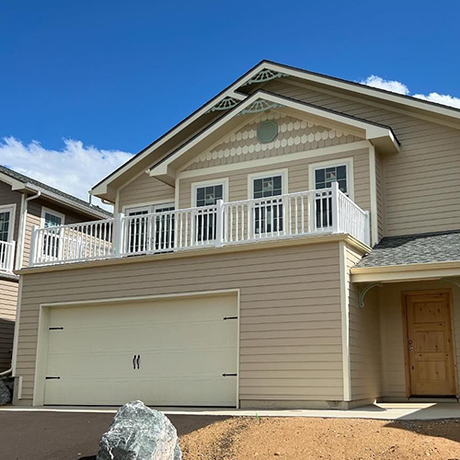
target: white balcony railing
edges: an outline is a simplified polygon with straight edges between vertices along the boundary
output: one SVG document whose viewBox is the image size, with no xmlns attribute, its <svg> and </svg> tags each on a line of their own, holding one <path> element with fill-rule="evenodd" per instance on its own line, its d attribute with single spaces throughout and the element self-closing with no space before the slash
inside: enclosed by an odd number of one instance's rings
<svg viewBox="0 0 460 460">
<path fill-rule="evenodd" d="M 369 244 L 369 215 L 338 189 L 338 184 L 334 183 L 332 188 L 287 194 L 268 198 L 246 200 L 225 203 L 221 200 L 215 205 L 211 206 L 129 216 L 120 215 L 117 220 L 112 219 L 78 224 L 34 229 L 31 265 L 44 265 L 138 255 L 181 251 L 204 247 L 214 247 L 317 234 L 338 233 L 348 233 L 364 243 Z"/>
<path fill-rule="evenodd" d="M 0 241 L 0 273 L 5 273 L 12 274 L 14 266 L 15 246 L 15 241 L 9 242 Z"/>
</svg>

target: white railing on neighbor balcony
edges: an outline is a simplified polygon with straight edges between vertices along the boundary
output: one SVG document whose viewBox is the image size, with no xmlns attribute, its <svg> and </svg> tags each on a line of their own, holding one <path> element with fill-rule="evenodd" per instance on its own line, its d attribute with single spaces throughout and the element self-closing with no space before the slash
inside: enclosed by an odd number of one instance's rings
<svg viewBox="0 0 460 460">
<path fill-rule="evenodd" d="M 15 248 L 15 241 L 8 242 L 0 241 L 0 273 L 13 273 L 14 264 Z"/>
<path fill-rule="evenodd" d="M 34 229 L 31 265 L 42 265 L 92 260 L 114 257 L 123 257 L 144 254 L 165 253 L 205 247 L 216 247 L 317 234 L 338 233 L 348 233 L 364 243 L 369 244 L 369 215 L 338 189 L 338 184 L 334 183 L 332 188 L 288 194 L 266 198 L 229 202 L 218 201 L 217 205 L 130 216 L 119 215 L 117 220 L 112 219 L 78 224 Z"/>
</svg>

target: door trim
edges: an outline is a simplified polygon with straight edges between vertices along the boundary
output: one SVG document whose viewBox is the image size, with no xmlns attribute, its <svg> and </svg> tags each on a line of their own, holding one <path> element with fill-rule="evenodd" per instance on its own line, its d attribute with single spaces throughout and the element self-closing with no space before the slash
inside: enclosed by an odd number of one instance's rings
<svg viewBox="0 0 460 460">
<path fill-rule="evenodd" d="M 45 378 L 47 363 L 50 310 L 54 307 L 65 307 L 86 306 L 90 308 L 92 306 L 102 306 L 108 304 L 115 303 L 119 304 L 128 301 L 137 301 L 141 302 L 150 300 L 155 301 L 168 300 L 195 297 L 208 297 L 232 295 L 236 295 L 237 307 L 237 369 L 236 386 L 235 390 L 236 394 L 236 409 L 240 409 L 240 339 L 241 317 L 241 293 L 239 288 L 234 289 L 226 289 L 205 291 L 189 292 L 182 292 L 171 294 L 155 294 L 144 296 L 134 296 L 107 298 L 95 300 L 42 303 L 39 307 L 38 332 L 35 359 L 35 371 L 33 387 L 32 406 L 40 406 L 44 404 L 45 388 Z"/>
<path fill-rule="evenodd" d="M 408 335 L 407 312 L 407 297 L 414 295 L 446 294 L 448 295 L 449 301 L 449 306 L 448 310 L 450 318 L 450 324 L 452 341 L 451 342 L 454 373 L 454 380 L 456 391 L 455 395 L 458 399 L 459 395 L 458 380 L 457 360 L 456 353 L 453 308 L 453 297 L 451 289 L 440 289 L 438 290 L 405 291 L 401 292 L 401 304 L 403 328 L 403 346 L 404 356 L 405 378 L 405 383 L 406 397 L 411 398 L 410 360 L 407 345 Z"/>
</svg>

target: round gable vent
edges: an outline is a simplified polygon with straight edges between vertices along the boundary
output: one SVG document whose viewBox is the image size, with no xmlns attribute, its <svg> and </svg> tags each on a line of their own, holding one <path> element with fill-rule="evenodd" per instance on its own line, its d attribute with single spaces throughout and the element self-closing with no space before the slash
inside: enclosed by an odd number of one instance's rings
<svg viewBox="0 0 460 460">
<path fill-rule="evenodd" d="M 275 122 L 271 120 L 267 120 L 260 123 L 257 130 L 257 136 L 258 140 L 262 143 L 268 143 L 273 141 L 277 137 L 278 131 L 278 126 Z"/>
</svg>

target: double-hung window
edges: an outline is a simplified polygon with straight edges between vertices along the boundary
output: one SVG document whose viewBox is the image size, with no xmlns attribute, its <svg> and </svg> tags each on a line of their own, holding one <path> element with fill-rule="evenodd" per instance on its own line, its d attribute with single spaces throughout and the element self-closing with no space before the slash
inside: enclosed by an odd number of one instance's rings
<svg viewBox="0 0 460 460">
<path fill-rule="evenodd" d="M 151 205 L 127 209 L 127 216 L 133 217 L 130 221 L 127 229 L 128 233 L 127 237 L 128 253 L 132 254 L 153 251 L 167 251 L 174 248 L 174 214 L 167 212 L 175 210 L 174 203 L 160 203 L 162 204 Z M 150 216 L 154 213 L 159 215 Z"/>
<path fill-rule="evenodd" d="M 65 216 L 63 214 L 50 210 L 46 208 L 42 208 L 42 217 L 43 227 L 48 229 L 44 236 L 43 245 L 43 255 L 49 258 L 55 259 L 59 257 L 61 248 L 60 240 L 61 232 L 60 226 L 64 225 Z"/>
<path fill-rule="evenodd" d="M 0 209 L 0 241 L 7 242 L 11 241 L 13 237 L 12 234 L 14 208 L 6 206 L 5 207 L 1 206 Z"/>
<path fill-rule="evenodd" d="M 197 184 L 194 186 L 195 202 L 195 207 L 199 208 L 206 208 L 201 210 L 198 210 L 195 219 L 195 242 L 203 242 L 214 241 L 216 238 L 216 219 L 217 217 L 216 210 L 212 208 L 207 210 L 206 207 L 215 206 L 219 200 L 224 200 L 225 188 L 225 183 L 221 182 L 215 182 L 217 183 Z"/>
<path fill-rule="evenodd" d="M 255 235 L 260 235 L 283 231 L 283 206 L 281 198 L 276 198 L 283 194 L 283 174 L 272 174 L 252 178 L 253 199 L 258 200 L 254 202 L 253 213 L 254 231 Z"/>
<path fill-rule="evenodd" d="M 349 172 L 350 165 L 348 162 L 344 163 L 339 162 L 336 164 L 319 165 L 315 166 L 313 164 L 315 190 L 327 189 L 332 187 L 332 183 L 337 182 L 341 191 L 347 195 L 349 195 Z M 327 228 L 332 226 L 332 198 L 318 193 L 315 202 L 315 214 L 316 228 L 321 229 Z"/>
</svg>

